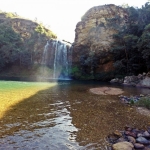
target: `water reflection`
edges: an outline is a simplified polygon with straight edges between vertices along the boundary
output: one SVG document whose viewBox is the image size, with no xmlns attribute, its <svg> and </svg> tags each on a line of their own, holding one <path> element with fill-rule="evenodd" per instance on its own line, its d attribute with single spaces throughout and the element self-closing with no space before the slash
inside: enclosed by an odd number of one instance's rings
<svg viewBox="0 0 150 150">
<path fill-rule="evenodd" d="M 0 149 L 40 149 L 65 150 L 72 149 L 70 150 L 81 149 L 107 149 L 108 145 L 106 139 L 107 135 L 117 129 L 122 130 L 126 124 L 135 127 L 142 128 L 146 126 L 149 121 L 150 123 L 150 118 L 141 115 L 137 113 L 134 107 L 126 106 L 120 103 L 117 96 L 105 96 L 95 95 L 89 92 L 89 88 L 104 86 L 103 84 L 95 83 L 85 84 L 79 83 L 75 83 L 69 82 L 61 82 L 56 86 L 50 89 L 42 91 L 18 104 L 10 109 L 6 114 L 0 121 Z M 133 94 L 142 93 L 146 91 L 142 89 L 129 87 L 122 87 L 126 94 Z M 148 88 L 146 92 L 150 92 Z"/>
</svg>

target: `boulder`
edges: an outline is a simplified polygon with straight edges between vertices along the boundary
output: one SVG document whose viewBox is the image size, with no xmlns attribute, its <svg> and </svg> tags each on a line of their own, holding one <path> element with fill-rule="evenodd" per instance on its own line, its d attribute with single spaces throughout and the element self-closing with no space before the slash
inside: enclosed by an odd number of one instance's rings
<svg viewBox="0 0 150 150">
<path fill-rule="evenodd" d="M 112 145 L 113 150 L 132 150 L 134 146 L 133 145 L 132 143 L 128 142 L 118 142 L 120 143 L 113 144 L 113 147 Z"/>
</svg>

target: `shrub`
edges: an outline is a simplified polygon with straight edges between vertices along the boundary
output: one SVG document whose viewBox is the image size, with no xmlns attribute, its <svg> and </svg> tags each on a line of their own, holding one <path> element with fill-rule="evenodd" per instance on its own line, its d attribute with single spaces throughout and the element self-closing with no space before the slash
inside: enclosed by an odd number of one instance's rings
<svg viewBox="0 0 150 150">
<path fill-rule="evenodd" d="M 144 97 L 140 99 L 135 105 L 137 106 L 146 107 L 148 109 L 150 109 L 150 97 Z"/>
</svg>

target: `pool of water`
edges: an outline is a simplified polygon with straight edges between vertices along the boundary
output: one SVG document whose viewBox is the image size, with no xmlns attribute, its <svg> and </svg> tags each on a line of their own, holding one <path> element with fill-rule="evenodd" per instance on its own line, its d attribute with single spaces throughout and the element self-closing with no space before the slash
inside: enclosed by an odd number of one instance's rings
<svg viewBox="0 0 150 150">
<path fill-rule="evenodd" d="M 63 81 L 59 81 L 56 85 L 46 89 L 41 90 L 25 98 L 21 101 L 15 104 L 10 106 L 9 108 L 0 119 L 0 149 L 9 150 L 23 149 L 50 150 L 82 150 L 89 149 L 94 150 L 98 149 L 107 150 L 110 144 L 107 141 L 107 136 L 115 130 L 123 130 L 125 125 L 129 125 L 134 127 L 143 128 L 147 127 L 147 126 L 150 121 L 150 117 L 144 116 L 138 113 L 135 108 L 124 104 L 120 103 L 118 96 L 100 95 L 96 95 L 89 92 L 90 88 L 106 86 L 115 87 L 119 87 L 124 91 L 124 95 L 134 95 L 142 93 L 146 94 L 150 93 L 150 89 L 136 88 L 109 84 L 97 82 L 87 82 Z M 23 94 L 21 89 L 18 93 L 18 97 Z M 2 96 L 0 100 L 2 102 Z"/>
</svg>

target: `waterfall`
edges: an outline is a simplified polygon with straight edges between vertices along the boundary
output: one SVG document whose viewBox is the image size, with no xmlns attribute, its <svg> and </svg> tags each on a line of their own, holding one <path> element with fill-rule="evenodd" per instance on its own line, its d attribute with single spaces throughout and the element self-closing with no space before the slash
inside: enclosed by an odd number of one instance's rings
<svg viewBox="0 0 150 150">
<path fill-rule="evenodd" d="M 57 40 L 49 40 L 45 46 L 43 53 L 42 61 L 42 65 L 43 64 L 49 67 L 49 68 L 53 70 L 53 77 L 50 78 L 59 79 L 69 79 L 69 71 L 71 66 L 72 60 L 72 49 L 70 44 Z"/>
<path fill-rule="evenodd" d="M 47 53 L 49 44 L 48 40 L 44 48 L 42 59 L 42 64 L 46 64 L 47 57 L 46 59 L 47 56 Z"/>
</svg>

